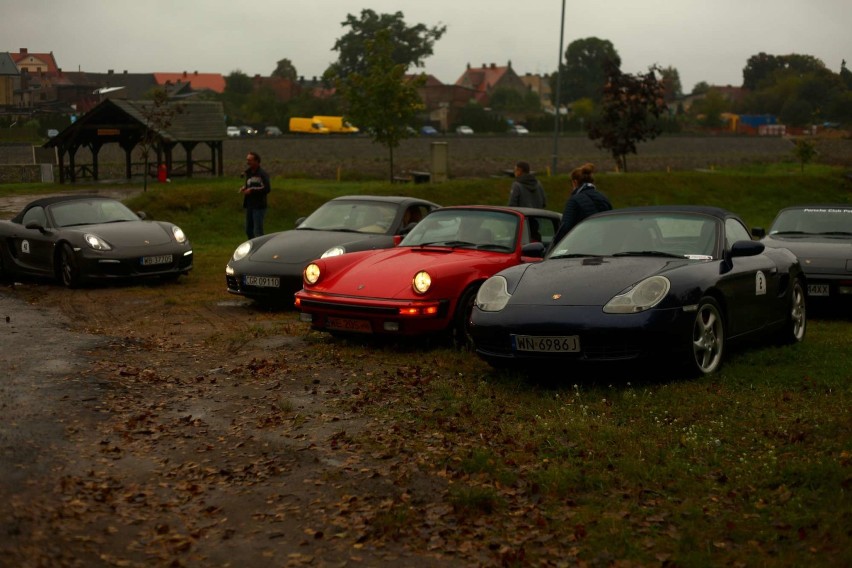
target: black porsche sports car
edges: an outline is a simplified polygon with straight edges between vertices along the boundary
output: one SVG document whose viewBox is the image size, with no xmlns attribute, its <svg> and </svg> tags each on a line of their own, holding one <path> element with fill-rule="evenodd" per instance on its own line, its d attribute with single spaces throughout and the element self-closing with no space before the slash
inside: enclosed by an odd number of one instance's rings
<svg viewBox="0 0 852 568">
<path fill-rule="evenodd" d="M 357 251 L 390 248 L 399 243 L 404 235 L 431 211 L 440 207 L 436 204 L 419 198 L 391 196 L 342 196 L 326 202 L 306 218 L 297 220 L 295 229 L 257 237 L 239 245 L 226 266 L 226 280 L 228 292 L 245 296 L 261 303 L 283 306 L 292 306 L 295 292 L 302 288 L 302 270 L 311 260 Z"/>
<path fill-rule="evenodd" d="M 719 369 L 727 341 L 753 336 L 771 336 L 781 343 L 802 342 L 806 331 L 805 279 L 796 257 L 786 249 L 766 248 L 760 241 L 752 241 L 743 221 L 732 213 L 718 208 L 691 206 L 659 206 L 619 209 L 595 215 L 580 223 L 552 249 L 543 262 L 517 266 L 500 272 L 482 285 L 477 296 L 469 328 L 479 355 L 496 367 L 520 361 L 553 362 L 631 360 L 661 354 L 660 361 L 683 361 L 696 373 L 711 373 Z"/>
<path fill-rule="evenodd" d="M 0 275 L 32 276 L 55 278 L 67 287 L 76 287 L 88 281 L 150 277 L 175 278 L 190 271 L 193 266 L 193 251 L 189 240 L 179 227 L 168 222 L 146 220 L 115 199 L 94 195 L 65 195 L 42 198 L 30 203 L 11 220 L 0 222 Z"/>
<path fill-rule="evenodd" d="M 780 211 L 770 227 L 768 235 L 759 227 L 753 231 L 767 247 L 781 247 L 789 249 L 798 257 L 807 279 L 807 298 L 829 302 L 843 299 L 852 303 L 852 205 L 826 204 L 791 206 Z"/>
</svg>

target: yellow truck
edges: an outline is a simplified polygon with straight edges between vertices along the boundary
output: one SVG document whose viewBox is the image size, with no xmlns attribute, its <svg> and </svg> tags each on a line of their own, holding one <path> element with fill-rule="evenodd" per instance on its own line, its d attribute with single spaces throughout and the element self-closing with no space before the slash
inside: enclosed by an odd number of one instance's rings
<svg viewBox="0 0 852 568">
<path fill-rule="evenodd" d="M 289 122 L 289 131 L 292 133 L 315 134 L 328 134 L 329 130 L 322 122 L 317 120 L 317 117 L 311 118 L 304 118 L 292 117 Z"/>
<path fill-rule="evenodd" d="M 341 116 L 314 116 L 312 120 L 321 122 L 331 133 L 358 133 L 359 129 L 347 121 Z"/>
</svg>

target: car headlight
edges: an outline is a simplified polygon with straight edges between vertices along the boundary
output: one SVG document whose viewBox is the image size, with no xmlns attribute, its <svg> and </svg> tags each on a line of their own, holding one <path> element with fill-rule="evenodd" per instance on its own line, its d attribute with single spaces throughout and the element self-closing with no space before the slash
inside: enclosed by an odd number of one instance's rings
<svg viewBox="0 0 852 568">
<path fill-rule="evenodd" d="M 250 251 L 252 246 L 250 241 L 246 241 L 237 247 L 237 248 L 233 254 L 233 260 L 238 261 L 247 256 Z"/>
<path fill-rule="evenodd" d="M 316 263 L 312 263 L 307 265 L 303 273 L 304 279 L 307 284 L 313 285 L 319 280 L 321 273 L 320 267 Z"/>
<path fill-rule="evenodd" d="M 172 226 L 172 230 L 174 237 L 177 242 L 182 244 L 186 242 L 187 238 L 184 232 L 180 228 L 176 226 Z"/>
<path fill-rule="evenodd" d="M 105 241 L 96 235 L 94 234 L 88 233 L 84 235 L 85 242 L 93 249 L 103 251 L 111 250 L 112 247 Z"/>
<path fill-rule="evenodd" d="M 484 311 L 494 312 L 501 311 L 507 304 L 511 296 L 508 292 L 506 279 L 501 276 L 494 276 L 485 281 L 478 291 L 475 301 L 477 307 Z"/>
<path fill-rule="evenodd" d="M 320 258 L 325 258 L 337 256 L 344 254 L 346 250 L 344 246 L 334 246 L 327 250 L 322 254 Z"/>
<path fill-rule="evenodd" d="M 431 286 L 432 281 L 431 277 L 429 273 L 425 271 L 421 271 L 414 275 L 412 282 L 412 287 L 415 293 L 420 294 L 424 294 L 428 291 Z"/>
<path fill-rule="evenodd" d="M 666 295 L 670 289 L 670 281 L 664 276 L 653 276 L 640 282 L 624 293 L 614 296 L 603 308 L 604 313 L 638 313 L 649 309 L 657 305 Z"/>
</svg>

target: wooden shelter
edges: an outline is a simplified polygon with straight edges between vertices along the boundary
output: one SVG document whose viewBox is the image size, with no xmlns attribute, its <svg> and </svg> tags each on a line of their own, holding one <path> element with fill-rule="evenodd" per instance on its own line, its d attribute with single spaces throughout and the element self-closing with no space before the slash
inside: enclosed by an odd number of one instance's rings
<svg viewBox="0 0 852 568">
<path fill-rule="evenodd" d="M 223 173 L 223 142 L 225 138 L 225 122 L 222 104 L 218 102 L 200 101 L 156 103 L 150 100 L 135 101 L 107 98 L 42 146 L 57 149 L 59 165 L 59 181 L 75 183 L 79 178 L 99 179 L 99 153 L 105 144 L 116 143 L 124 150 L 126 179 L 132 178 L 134 162 L 131 155 L 137 146 L 150 151 L 149 170 L 142 172 L 149 176 L 152 164 L 154 172 L 160 164 L 165 164 L 167 178 L 182 175 L 190 177 L 199 171 L 222 177 Z M 85 147 L 91 151 L 91 164 L 78 164 L 77 151 Z M 205 144 L 209 150 L 209 157 L 199 159 L 192 154 L 199 144 Z M 175 160 L 175 149 L 179 146 L 185 151 L 183 162 Z"/>
</svg>

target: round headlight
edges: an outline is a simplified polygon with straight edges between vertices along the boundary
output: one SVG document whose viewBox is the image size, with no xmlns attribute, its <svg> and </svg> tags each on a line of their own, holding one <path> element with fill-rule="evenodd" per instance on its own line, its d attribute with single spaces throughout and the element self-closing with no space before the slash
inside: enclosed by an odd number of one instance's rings
<svg viewBox="0 0 852 568">
<path fill-rule="evenodd" d="M 431 285 L 432 281 L 431 277 L 428 272 L 424 271 L 419 271 L 414 277 L 412 283 L 412 287 L 415 292 L 419 294 L 425 294 L 429 289 Z"/>
<path fill-rule="evenodd" d="M 104 251 L 105 250 L 111 250 L 111 246 L 98 236 L 93 234 L 88 233 L 84 235 L 84 239 L 86 242 L 92 249 Z"/>
<path fill-rule="evenodd" d="M 325 258 L 337 256 L 344 254 L 346 251 L 345 247 L 341 246 L 334 246 L 323 253 L 320 258 Z"/>
<path fill-rule="evenodd" d="M 603 308 L 604 313 L 638 313 L 649 309 L 657 305 L 666 295 L 670 288 L 670 281 L 664 276 L 653 276 L 637 284 L 625 293 L 614 296 Z"/>
<path fill-rule="evenodd" d="M 175 240 L 179 243 L 184 243 L 187 239 L 185 234 L 180 228 L 176 226 L 172 226 L 172 230 Z"/>
<path fill-rule="evenodd" d="M 252 246 L 250 241 L 246 241 L 237 247 L 237 248 L 233 254 L 233 260 L 238 261 L 247 256 L 250 251 Z"/>
<path fill-rule="evenodd" d="M 307 265 L 303 272 L 305 283 L 312 285 L 316 283 L 320 277 L 321 273 L 319 266 L 316 264 L 312 263 Z"/>
<path fill-rule="evenodd" d="M 477 294 L 475 301 L 476 306 L 483 311 L 494 312 L 502 310 L 506 305 L 511 297 L 507 290 L 507 282 L 505 278 L 501 276 L 495 276 L 488 279 L 480 288 Z"/>
</svg>

